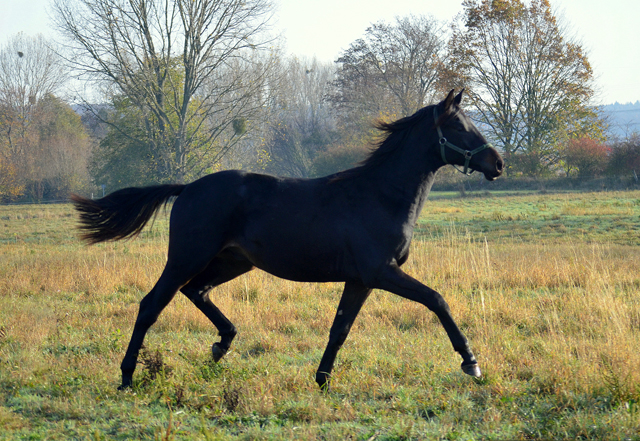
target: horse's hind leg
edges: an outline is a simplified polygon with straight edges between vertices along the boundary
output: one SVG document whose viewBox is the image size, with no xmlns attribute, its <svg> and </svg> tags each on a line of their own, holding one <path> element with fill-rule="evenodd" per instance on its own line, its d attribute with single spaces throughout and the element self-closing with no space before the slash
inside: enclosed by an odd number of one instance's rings
<svg viewBox="0 0 640 441">
<path fill-rule="evenodd" d="M 371 289 L 359 284 L 347 282 L 344 289 L 330 333 L 329 341 L 320 363 L 316 376 L 316 381 L 321 388 L 325 390 L 329 389 L 329 378 L 338 352 L 347 337 L 353 323 L 362 306 L 370 293 Z"/>
<path fill-rule="evenodd" d="M 254 265 L 238 256 L 238 257 L 230 255 L 220 255 L 213 260 L 206 269 L 184 286 L 181 291 L 196 307 L 202 311 L 218 330 L 222 341 L 212 344 L 212 355 L 215 362 L 219 361 L 227 352 L 237 332 L 235 327 L 227 318 L 213 303 L 208 296 L 211 289 L 235 278 L 251 270 Z"/>
<path fill-rule="evenodd" d="M 138 355 L 148 329 L 154 324 L 162 311 L 173 298 L 179 289 L 186 285 L 195 277 L 207 268 L 212 257 L 192 246 L 190 256 L 185 252 L 173 252 L 170 244 L 168 261 L 158 281 L 152 290 L 142 299 L 131 339 L 121 366 L 122 376 L 122 384 L 119 389 L 131 387 L 133 374 L 137 363 Z M 182 247 L 179 251 L 186 249 Z"/>
<path fill-rule="evenodd" d="M 176 278 L 171 275 L 166 269 L 154 287 L 141 301 L 138 314 L 130 342 L 121 365 L 122 377 L 122 384 L 119 389 L 129 388 L 132 384 L 132 378 L 136 365 L 140 348 L 141 348 L 146 334 L 148 330 L 156 321 L 162 311 L 168 304 L 172 300 L 180 286 Z"/>
</svg>

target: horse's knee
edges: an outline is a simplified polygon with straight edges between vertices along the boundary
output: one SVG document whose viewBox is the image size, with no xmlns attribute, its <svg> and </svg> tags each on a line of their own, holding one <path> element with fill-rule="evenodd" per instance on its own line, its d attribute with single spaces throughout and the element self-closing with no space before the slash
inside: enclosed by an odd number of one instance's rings
<svg viewBox="0 0 640 441">
<path fill-rule="evenodd" d="M 450 315 L 450 308 L 448 304 L 442 295 L 435 291 L 432 291 L 432 295 L 427 300 L 424 305 L 438 316 L 445 315 Z"/>
<path fill-rule="evenodd" d="M 160 314 L 161 310 L 158 306 L 157 298 L 156 300 L 155 296 L 155 292 L 153 291 L 147 295 L 140 301 L 139 310 L 138 317 L 137 315 L 136 325 L 148 328 L 152 326 L 157 320 Z"/>
<path fill-rule="evenodd" d="M 141 308 L 136 321 L 136 327 L 139 327 L 143 329 L 147 329 L 151 327 L 157 320 L 159 316 L 159 312 L 151 310 L 144 310 Z"/>
</svg>

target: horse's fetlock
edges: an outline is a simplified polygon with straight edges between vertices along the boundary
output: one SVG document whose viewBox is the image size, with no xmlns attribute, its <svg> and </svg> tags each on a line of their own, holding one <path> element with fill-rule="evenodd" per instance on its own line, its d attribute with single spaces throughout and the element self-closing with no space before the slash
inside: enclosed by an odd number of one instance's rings
<svg viewBox="0 0 640 441">
<path fill-rule="evenodd" d="M 233 325 L 232 325 L 227 329 L 218 333 L 223 340 L 228 340 L 229 342 L 234 339 L 237 334 L 237 328 Z"/>
<path fill-rule="evenodd" d="M 460 349 L 456 349 L 456 353 L 457 352 L 462 356 L 464 365 L 476 364 L 478 362 L 477 361 L 474 355 L 471 351 L 469 347 L 467 345 L 467 347 Z"/>
</svg>

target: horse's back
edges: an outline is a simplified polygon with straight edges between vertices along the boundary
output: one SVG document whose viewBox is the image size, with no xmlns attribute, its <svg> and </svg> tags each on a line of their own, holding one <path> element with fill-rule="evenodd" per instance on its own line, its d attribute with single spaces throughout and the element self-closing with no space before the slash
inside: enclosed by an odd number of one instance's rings
<svg viewBox="0 0 640 441">
<path fill-rule="evenodd" d="M 170 256 L 175 260 L 205 257 L 211 259 L 224 250 L 233 250 L 235 255 L 241 254 L 258 267 L 285 278 L 293 278 L 289 270 L 312 256 L 334 254 L 337 229 L 331 226 L 331 214 L 320 207 L 319 199 L 321 180 L 311 180 L 275 177 L 267 175 L 237 171 L 223 171 L 206 176 L 188 185 L 175 202 L 171 213 Z"/>
</svg>

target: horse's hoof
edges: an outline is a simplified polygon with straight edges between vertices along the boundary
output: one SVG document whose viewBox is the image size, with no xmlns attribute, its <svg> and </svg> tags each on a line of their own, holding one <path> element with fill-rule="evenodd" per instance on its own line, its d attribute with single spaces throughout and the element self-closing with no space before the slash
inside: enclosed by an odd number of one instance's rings
<svg viewBox="0 0 640 441">
<path fill-rule="evenodd" d="M 124 391 L 128 390 L 132 388 L 132 380 L 124 380 L 123 378 L 122 384 L 116 389 L 119 391 Z"/>
<path fill-rule="evenodd" d="M 482 375 L 481 371 L 478 364 L 477 363 L 473 363 L 471 364 L 462 364 L 461 367 L 462 371 L 467 374 L 473 377 L 480 378 Z"/>
<path fill-rule="evenodd" d="M 216 363 L 225 355 L 227 351 L 222 349 L 217 342 L 212 345 L 212 355 L 213 359 Z"/>
<path fill-rule="evenodd" d="M 330 375 L 327 373 L 323 372 L 319 372 L 317 373 L 316 374 L 316 381 L 322 392 L 329 392 L 330 386 Z"/>
</svg>

